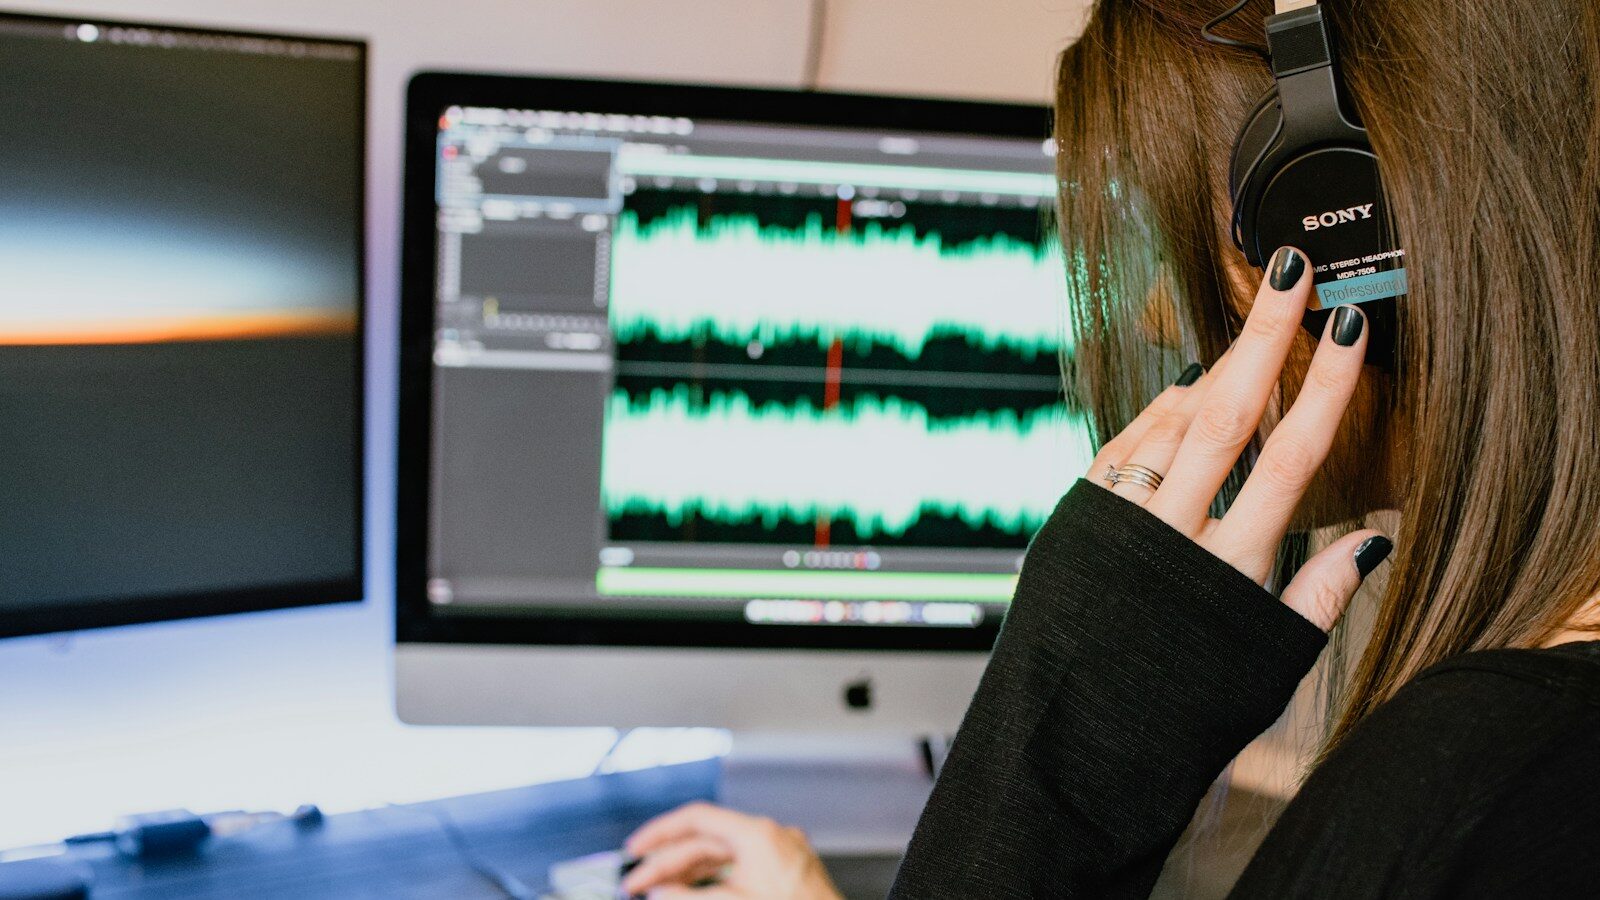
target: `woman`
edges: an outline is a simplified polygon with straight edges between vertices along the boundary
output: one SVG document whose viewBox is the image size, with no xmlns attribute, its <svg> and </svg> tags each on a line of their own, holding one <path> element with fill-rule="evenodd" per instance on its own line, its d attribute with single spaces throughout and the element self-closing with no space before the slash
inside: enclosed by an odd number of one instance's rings
<svg viewBox="0 0 1600 900">
<path fill-rule="evenodd" d="M 1600 402 L 1600 8 L 1565 0 L 1328 2 L 1348 94 L 1371 135 L 1407 258 L 1412 291 L 1398 303 L 1399 349 L 1392 375 L 1361 364 L 1369 329 L 1360 308 L 1341 308 L 1318 341 L 1298 327 L 1310 291 L 1305 259 L 1290 248 L 1276 254 L 1258 291 L 1230 239 L 1225 169 L 1234 132 L 1270 78 L 1254 54 L 1205 42 L 1200 29 L 1229 5 L 1225 0 L 1103 0 L 1061 62 L 1057 107 L 1063 243 L 1083 268 L 1069 281 L 1080 342 L 1073 376 L 1108 441 L 1031 547 L 1012 612 L 899 873 L 895 897 L 1144 897 L 1210 783 L 1241 748 L 1280 714 L 1358 586 L 1394 546 L 1393 566 L 1317 765 L 1233 888 L 1238 897 L 1550 897 L 1600 894 Z M 832 897 L 825 874 L 796 835 L 703 806 L 673 813 L 641 830 L 629 847 L 647 856 L 627 885 L 642 891 L 727 867 L 722 896 Z M 1398 509 L 1397 543 L 1358 527 L 1310 558 L 1274 599 L 1274 562 L 1286 532 L 1337 526 Z M 1177 349 L 1216 363 L 1197 381 L 1187 373 L 1136 416 L 1130 408 Z M 1260 43 L 1266 0 L 1255 0 L 1216 31 L 1238 43 Z M 1165 476 L 1157 488 L 1100 477 L 1130 463 Z M 1223 489 L 1260 432 L 1267 436 L 1242 488 Z M 1219 491 L 1232 501 L 1220 519 L 1210 515 Z"/>
</svg>

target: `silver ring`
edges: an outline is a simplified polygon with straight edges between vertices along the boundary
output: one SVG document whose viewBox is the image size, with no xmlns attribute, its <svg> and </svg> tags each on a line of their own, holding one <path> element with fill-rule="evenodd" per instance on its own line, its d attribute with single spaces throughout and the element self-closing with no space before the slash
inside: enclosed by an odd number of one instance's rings
<svg viewBox="0 0 1600 900">
<path fill-rule="evenodd" d="M 1135 464 L 1127 464 L 1120 467 L 1109 467 L 1105 479 L 1112 488 L 1119 483 L 1125 482 L 1145 486 L 1153 491 L 1159 488 L 1163 480 L 1162 475 L 1147 467 Z"/>
</svg>

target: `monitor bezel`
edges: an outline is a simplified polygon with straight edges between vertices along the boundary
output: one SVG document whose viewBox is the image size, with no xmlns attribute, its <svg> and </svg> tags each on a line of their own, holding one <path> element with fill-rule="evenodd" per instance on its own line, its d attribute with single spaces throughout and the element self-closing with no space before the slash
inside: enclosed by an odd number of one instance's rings
<svg viewBox="0 0 1600 900">
<path fill-rule="evenodd" d="M 542 611 L 537 615 L 435 615 L 427 594 L 433 386 L 432 373 L 437 248 L 435 172 L 438 116 L 451 105 L 517 109 L 562 109 L 637 115 L 658 115 L 757 123 L 959 134 L 1047 140 L 1051 132 L 1049 108 L 1035 105 L 759 88 L 428 71 L 412 76 L 406 101 L 396 504 L 396 641 L 404 643 L 619 647 L 944 651 L 987 651 L 1000 628 L 997 616 L 973 628 L 755 624 L 735 621 L 699 622 L 566 616 Z"/>
<path fill-rule="evenodd" d="M 74 17 L 0 11 L 0 21 L 64 26 L 86 23 L 111 27 L 142 28 L 204 35 L 296 41 L 349 47 L 356 52 L 356 220 L 353 234 L 356 274 L 354 381 L 353 463 L 355 536 L 353 551 L 353 576 L 216 590 L 106 598 L 84 598 L 37 604 L 0 606 L 0 639 L 171 621 L 364 601 L 366 585 L 366 513 L 367 297 L 367 169 L 370 62 L 369 43 L 365 38 L 196 26 L 172 22 L 133 20 L 89 15 Z"/>
</svg>

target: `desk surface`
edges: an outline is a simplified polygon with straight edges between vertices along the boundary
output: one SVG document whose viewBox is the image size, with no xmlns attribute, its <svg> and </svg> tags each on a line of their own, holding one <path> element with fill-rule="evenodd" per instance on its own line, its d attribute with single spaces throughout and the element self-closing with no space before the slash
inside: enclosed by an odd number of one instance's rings
<svg viewBox="0 0 1600 900">
<path fill-rule="evenodd" d="M 278 900 L 449 898 L 503 898 L 505 894 L 474 871 L 439 818 L 446 816 L 478 857 L 540 891 L 551 863 L 618 847 L 628 833 L 647 818 L 691 800 L 718 798 L 722 768 L 716 760 L 326 817 L 321 826 L 302 829 L 288 822 L 265 825 L 247 833 L 212 841 L 199 856 L 157 863 L 125 861 L 103 845 L 74 850 L 73 862 L 93 870 L 92 900 L 213 900 L 243 898 Z M 883 897 L 898 860 L 891 853 L 830 856 L 827 864 L 849 898 Z"/>
</svg>

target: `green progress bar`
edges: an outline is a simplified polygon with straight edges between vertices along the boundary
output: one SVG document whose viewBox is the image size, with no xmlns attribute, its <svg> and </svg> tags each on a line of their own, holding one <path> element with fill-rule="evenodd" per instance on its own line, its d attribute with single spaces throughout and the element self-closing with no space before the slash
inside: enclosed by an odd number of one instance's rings
<svg viewBox="0 0 1600 900">
<path fill-rule="evenodd" d="M 603 596 L 726 597 L 930 601 L 1008 601 L 1016 589 L 1016 574 L 861 572 L 616 567 L 599 569 L 596 580 L 597 591 Z"/>
<path fill-rule="evenodd" d="M 867 185 L 901 189 L 984 193 L 1054 197 L 1056 190 L 1055 176 L 1048 174 L 1022 173 L 807 161 L 646 153 L 623 153 L 618 155 L 617 170 L 626 175 L 788 182 L 794 183 Z"/>
</svg>

